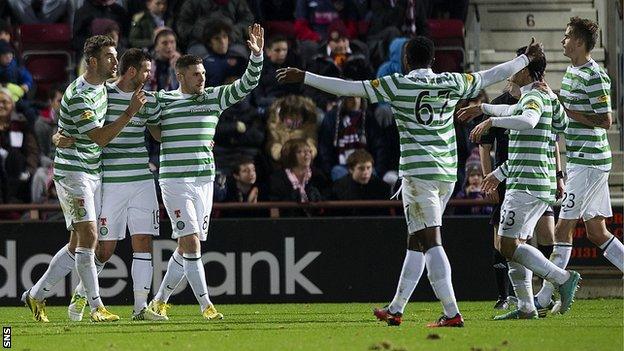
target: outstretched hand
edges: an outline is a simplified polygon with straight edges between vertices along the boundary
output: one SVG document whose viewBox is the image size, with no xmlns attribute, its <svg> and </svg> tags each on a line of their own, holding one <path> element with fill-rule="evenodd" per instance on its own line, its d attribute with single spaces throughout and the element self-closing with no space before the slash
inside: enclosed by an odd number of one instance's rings
<svg viewBox="0 0 624 351">
<path fill-rule="evenodd" d="M 305 71 L 295 68 L 290 67 L 277 70 L 276 77 L 279 83 L 285 84 L 294 83 L 303 83 L 305 76 Z"/>
<path fill-rule="evenodd" d="M 475 127 L 473 129 L 469 136 L 470 140 L 474 143 L 478 143 L 483 135 L 487 133 L 491 127 L 492 126 L 492 122 L 491 118 L 489 118 L 479 124 Z"/>
<path fill-rule="evenodd" d="M 500 180 L 498 180 L 491 171 L 484 179 L 482 183 L 482 192 L 486 194 L 490 194 L 497 191 L 496 190 L 497 188 L 500 183 Z"/>
<path fill-rule="evenodd" d="M 483 114 L 482 110 L 481 109 L 481 104 L 477 104 L 477 105 L 468 106 L 463 108 L 459 110 L 457 119 L 458 118 L 461 122 L 468 122 L 477 117 Z"/>
<path fill-rule="evenodd" d="M 247 44 L 249 48 L 253 53 L 254 55 L 259 56 L 262 52 L 264 45 L 264 29 L 258 24 L 254 24 L 248 27 L 248 35 L 249 39 L 247 40 Z"/>
</svg>

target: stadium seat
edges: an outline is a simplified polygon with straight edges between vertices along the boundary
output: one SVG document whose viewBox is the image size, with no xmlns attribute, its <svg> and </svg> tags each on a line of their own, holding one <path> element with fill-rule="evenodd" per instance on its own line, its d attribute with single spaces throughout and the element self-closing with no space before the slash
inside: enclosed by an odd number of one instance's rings
<svg viewBox="0 0 624 351">
<path fill-rule="evenodd" d="M 37 87 L 36 98 L 45 99 L 47 92 L 51 85 L 58 84 L 67 83 L 73 79 L 75 67 L 71 45 L 71 32 L 70 27 L 66 24 L 30 24 L 20 26 L 17 31 L 18 53 L 19 51 L 25 66 L 32 74 Z"/>
<path fill-rule="evenodd" d="M 429 19 L 428 24 L 430 35 L 436 46 L 435 61 L 433 67 L 434 72 L 463 72 L 466 54 L 464 47 L 464 23 L 459 20 Z"/>
<path fill-rule="evenodd" d="M 53 85 L 67 83 L 70 81 L 70 72 L 67 67 L 71 67 L 71 62 L 68 56 L 63 53 L 50 53 L 43 55 L 36 54 L 26 56 L 24 60 L 25 62 L 25 67 L 30 71 L 37 86 L 36 97 L 38 100 L 45 101 L 48 91 Z"/>
</svg>

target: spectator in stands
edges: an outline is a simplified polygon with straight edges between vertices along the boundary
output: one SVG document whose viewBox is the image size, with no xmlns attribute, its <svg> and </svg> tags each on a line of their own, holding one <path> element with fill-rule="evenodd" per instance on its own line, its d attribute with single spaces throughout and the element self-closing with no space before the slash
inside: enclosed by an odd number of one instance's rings
<svg viewBox="0 0 624 351">
<path fill-rule="evenodd" d="M 241 75 L 247 64 L 248 51 L 238 51 L 236 47 L 231 48 L 229 44 L 229 39 L 232 32 L 232 26 L 226 21 L 216 19 L 209 23 L 204 32 L 205 34 L 204 40 L 207 50 L 206 54 L 203 58 L 203 64 L 206 71 L 206 86 L 216 86 L 224 84 L 227 78 Z"/>
<path fill-rule="evenodd" d="M 2 19 L 0 19 L 0 41 L 4 41 L 8 43 L 11 43 L 12 35 L 12 29 L 8 22 Z"/>
<path fill-rule="evenodd" d="M 19 85 L 14 83 L 9 80 L 9 75 L 7 71 L 3 71 L 5 72 L 0 73 L 0 87 L 5 88 L 11 92 L 13 101 L 17 103 L 21 99 L 25 96 L 25 92 L 23 88 Z"/>
<path fill-rule="evenodd" d="M 295 2 L 291 0 L 250 0 L 249 5 L 254 15 L 256 21 L 262 23 L 266 30 L 269 37 L 278 34 L 285 36 L 291 39 L 295 38 L 296 36 L 294 24 L 295 19 L 294 15 L 295 11 Z"/>
<path fill-rule="evenodd" d="M 35 123 L 34 128 L 35 133 L 39 147 L 43 156 L 52 159 L 54 150 L 52 147 L 52 135 L 56 133 L 56 130 L 61 103 L 62 98 L 64 91 L 59 85 L 51 88 L 48 92 L 48 99 L 46 107 L 40 110 L 39 117 Z"/>
<path fill-rule="evenodd" d="M 150 78 L 146 85 L 146 89 L 154 91 L 165 90 L 174 90 L 180 86 L 175 74 L 175 64 L 181 55 L 177 49 L 177 41 L 175 33 L 169 28 L 165 28 L 156 29 L 154 40 L 154 46 L 152 54 L 153 60 L 152 59 Z"/>
<path fill-rule="evenodd" d="M 332 23 L 339 22 L 346 28 L 347 36 L 351 39 L 357 38 L 358 32 L 357 24 L 358 18 L 358 11 L 353 0 L 297 0 L 295 16 L 295 30 L 297 35 L 297 39 L 301 40 L 317 42 L 327 39 L 327 35 L 329 27 Z"/>
<path fill-rule="evenodd" d="M 332 199 L 345 201 L 348 200 L 379 200 L 388 199 L 390 195 L 390 189 L 389 185 L 385 183 L 373 174 L 373 167 L 374 163 L 372 155 L 363 149 L 358 149 L 349 155 L 347 160 L 348 174 L 335 181 L 332 190 Z"/>
<path fill-rule="evenodd" d="M 365 100 L 358 97 L 344 97 L 339 99 L 337 106 L 326 114 L 320 127 L 318 144 L 319 152 L 319 163 L 322 171 L 334 181 L 348 174 L 347 161 L 351 154 L 358 150 L 368 149 L 377 154 L 386 152 L 386 147 L 383 143 L 379 126 L 373 117 Z"/>
<path fill-rule="evenodd" d="M 256 203 L 265 200 L 267 196 L 266 191 L 261 191 L 261 187 L 257 183 L 257 177 L 255 165 L 252 159 L 245 157 L 241 157 L 237 162 L 226 182 L 224 186 L 220 197 L 215 200 L 222 202 L 235 202 Z M 215 188 L 215 195 L 217 194 L 217 190 Z"/>
<path fill-rule="evenodd" d="M 277 98 L 291 94 L 300 94 L 302 90 L 301 84 L 278 84 L 276 77 L 276 71 L 281 68 L 288 67 L 300 67 L 293 55 L 290 55 L 288 39 L 280 34 L 270 37 L 265 48 L 265 54 L 268 59 L 264 62 L 262 73 L 258 85 L 252 92 L 255 104 L 262 114 Z"/>
<path fill-rule="evenodd" d="M 319 201 L 323 199 L 322 193 L 325 191 L 327 182 L 321 173 L 312 168 L 313 154 L 313 150 L 305 139 L 291 139 L 285 143 L 281 151 L 282 169 L 278 170 L 272 174 L 270 184 L 270 201 L 292 201 L 301 203 Z"/>
<path fill-rule="evenodd" d="M 84 0 L 84 4 L 75 13 L 73 29 L 73 39 L 74 49 L 81 53 L 87 37 L 93 36 L 93 25 L 99 25 L 97 20 L 108 19 L 115 21 L 121 29 L 121 34 L 124 38 L 128 36 L 130 20 L 125 9 L 113 0 Z"/>
<path fill-rule="evenodd" d="M 6 74 L 9 82 L 19 85 L 24 92 L 24 93 L 28 93 L 33 87 L 34 82 L 31 74 L 26 68 L 18 64 L 17 60 L 14 56 L 14 51 L 10 43 L 4 41 L 0 41 L 0 74 Z"/>
<path fill-rule="evenodd" d="M 292 139 L 303 139 L 307 144 L 312 153 L 312 158 L 315 158 L 317 154 L 317 124 L 318 112 L 316 106 L 313 101 L 306 97 L 293 95 L 291 95 L 277 99 L 272 105 L 269 112 L 269 118 L 267 124 L 268 137 L 267 148 L 273 161 L 279 162 L 284 154 L 282 149 L 286 142 Z"/>
<path fill-rule="evenodd" d="M 377 77 L 381 77 L 397 73 L 402 74 L 403 72 L 403 52 L 405 44 L 408 40 L 408 38 L 400 37 L 395 39 L 390 43 L 389 52 L 389 59 L 381 64 L 377 72 Z"/>
<path fill-rule="evenodd" d="M 132 24 L 129 35 L 129 42 L 131 47 L 142 48 L 149 48 L 153 43 L 154 31 L 159 28 L 166 27 L 171 27 L 173 23 L 172 19 L 167 11 L 167 0 L 146 0 L 145 3 L 147 9 L 134 15 L 132 20 Z"/>
<path fill-rule="evenodd" d="M 456 198 L 461 199 L 485 199 L 481 189 L 483 179 L 483 175 L 479 164 L 471 163 L 465 173 L 467 174 L 467 178 L 461 191 L 457 194 Z M 458 206 L 455 211 L 456 214 L 489 214 L 493 211 L 491 206 Z"/>
<path fill-rule="evenodd" d="M 72 0 L 12 0 L 8 2 L 10 6 L 13 15 L 20 24 L 58 23 L 63 22 L 70 24 L 73 23 L 74 7 Z"/>
<path fill-rule="evenodd" d="M 204 38 L 204 30 L 210 22 L 216 19 L 227 20 L 232 27 L 231 39 L 233 43 L 244 45 L 244 41 L 247 35 L 248 27 L 254 22 L 254 17 L 245 0 L 186 0 L 181 7 L 180 13 L 177 18 L 177 29 L 180 41 L 187 47 L 187 53 L 196 55 L 202 57 L 206 55 L 206 48 L 202 42 Z"/>
<path fill-rule="evenodd" d="M 10 93 L 5 89 L 0 89 L 0 167 L 4 167 L 3 173 L 6 175 L 6 192 L 5 197 L 8 203 L 29 203 L 31 199 L 30 194 L 30 181 L 38 166 L 39 162 L 39 149 L 35 138 L 29 127 L 25 117 L 15 111 L 15 106 Z"/>
<path fill-rule="evenodd" d="M 428 4 L 427 15 L 428 18 L 447 18 L 461 20 L 462 22 L 466 22 L 468 12 L 469 0 L 427 0 Z"/>
</svg>

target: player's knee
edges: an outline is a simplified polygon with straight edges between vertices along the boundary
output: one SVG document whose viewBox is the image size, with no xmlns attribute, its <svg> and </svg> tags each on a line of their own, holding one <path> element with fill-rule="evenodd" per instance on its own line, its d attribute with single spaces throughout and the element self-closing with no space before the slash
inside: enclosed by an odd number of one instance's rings
<svg viewBox="0 0 624 351">
<path fill-rule="evenodd" d="M 576 220 L 572 221 L 570 220 L 560 219 L 555 227 L 555 242 L 563 242 L 572 243 L 573 231 L 576 225 Z"/>
<path fill-rule="evenodd" d="M 150 235 L 135 235 L 133 236 L 132 237 L 132 247 L 134 252 L 152 253 L 152 236 Z"/>
<path fill-rule="evenodd" d="M 500 252 L 505 259 L 510 260 L 512 259 L 514 254 L 517 247 L 517 243 L 516 242 L 512 240 L 508 240 L 507 238 L 503 238 L 501 241 L 500 248 Z"/>
<path fill-rule="evenodd" d="M 99 261 L 103 263 L 108 261 L 112 256 L 113 255 L 115 250 L 115 246 L 108 243 L 104 244 L 101 242 L 97 245 L 96 252 L 96 256 Z"/>
<path fill-rule="evenodd" d="M 502 255 L 498 249 L 493 249 L 492 261 L 493 267 L 498 268 L 502 268 L 506 266 L 507 262 L 506 258 Z"/>
<path fill-rule="evenodd" d="M 408 250 L 421 252 L 425 252 L 421 241 L 419 236 L 414 234 L 408 236 L 407 241 L 407 246 Z"/>
</svg>

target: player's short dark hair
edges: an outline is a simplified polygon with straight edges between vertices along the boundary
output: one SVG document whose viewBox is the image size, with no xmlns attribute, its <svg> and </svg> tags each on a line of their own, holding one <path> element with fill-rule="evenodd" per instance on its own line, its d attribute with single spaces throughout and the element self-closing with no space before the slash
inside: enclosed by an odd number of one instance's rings
<svg viewBox="0 0 624 351">
<path fill-rule="evenodd" d="M 126 50 L 119 60 L 119 70 L 121 75 L 125 74 L 130 67 L 134 67 L 137 71 L 140 70 L 141 66 L 144 61 L 151 61 L 151 56 L 143 50 L 136 48 L 133 48 Z"/>
<path fill-rule="evenodd" d="M 100 53 L 103 48 L 110 47 L 116 47 L 117 45 L 114 40 L 110 37 L 106 35 L 94 35 L 96 36 L 89 37 L 86 41 L 84 45 L 83 52 L 84 56 L 87 61 L 93 57 L 97 57 Z"/>
<path fill-rule="evenodd" d="M 588 52 L 592 50 L 595 46 L 598 38 L 599 28 L 597 23 L 589 19 L 582 19 L 577 16 L 570 18 L 570 22 L 566 25 L 571 28 L 571 33 L 573 37 L 577 39 L 581 39 L 585 44 Z"/>
<path fill-rule="evenodd" d="M 364 149 L 357 149 L 352 153 L 348 156 L 347 161 L 346 161 L 348 169 L 352 170 L 353 169 L 359 164 L 369 162 L 374 165 L 374 161 L 372 155 Z"/>
<path fill-rule="evenodd" d="M 281 42 L 286 42 L 288 45 L 288 40 L 285 35 L 279 34 L 275 34 L 277 35 L 273 35 L 268 39 L 266 47 L 270 49 L 274 44 Z"/>
<path fill-rule="evenodd" d="M 177 61 L 175 67 L 176 70 L 181 70 L 193 65 L 199 65 L 203 63 L 202 59 L 198 56 L 188 54 L 180 57 Z"/>
<path fill-rule="evenodd" d="M 221 33 L 221 32 L 225 32 L 229 36 L 231 36 L 233 29 L 232 24 L 225 20 L 220 19 L 216 19 L 210 21 L 204 30 L 203 35 L 205 42 L 209 42 L 213 37 Z"/>
<path fill-rule="evenodd" d="M 254 160 L 246 156 L 242 156 L 236 163 L 234 168 L 232 171 L 233 174 L 239 175 L 240 171 L 242 166 L 249 164 L 254 164 Z"/>
<path fill-rule="evenodd" d="M 529 63 L 527 67 L 532 77 L 536 80 L 541 80 L 544 76 L 547 63 L 546 59 L 544 55 L 540 55 L 540 56 L 534 59 Z M 525 53 L 527 48 L 528 47 L 524 46 L 516 50 L 517 57 Z"/>
<path fill-rule="evenodd" d="M 423 68 L 429 67 L 433 64 L 435 55 L 435 47 L 432 40 L 423 36 L 418 36 L 407 41 L 405 45 L 405 51 L 407 63 L 410 69 Z"/>
<path fill-rule="evenodd" d="M 170 35 L 177 39 L 175 32 L 170 28 L 165 27 L 155 31 L 154 42 L 153 41 L 154 47 L 162 37 L 168 36 Z"/>
<path fill-rule="evenodd" d="M 295 139 L 291 139 L 284 143 L 281 152 L 281 161 L 283 169 L 289 169 L 297 166 L 297 151 L 302 148 L 305 147 L 311 148 L 310 147 L 304 138 L 296 138 Z"/>
</svg>

